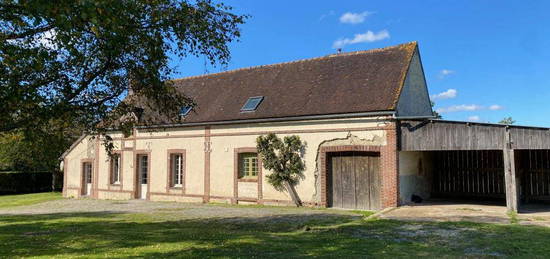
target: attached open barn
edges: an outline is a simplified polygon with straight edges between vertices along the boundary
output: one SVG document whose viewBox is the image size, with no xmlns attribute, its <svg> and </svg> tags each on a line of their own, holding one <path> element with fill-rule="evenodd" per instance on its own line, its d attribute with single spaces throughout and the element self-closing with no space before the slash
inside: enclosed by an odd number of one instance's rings
<svg viewBox="0 0 550 259">
<path fill-rule="evenodd" d="M 400 122 L 399 147 L 401 200 L 407 203 L 413 194 L 425 198 L 450 198 L 506 201 L 509 210 L 516 210 L 521 202 L 528 202 L 550 200 L 550 129 L 533 127 L 434 120 L 412 120 Z"/>
</svg>

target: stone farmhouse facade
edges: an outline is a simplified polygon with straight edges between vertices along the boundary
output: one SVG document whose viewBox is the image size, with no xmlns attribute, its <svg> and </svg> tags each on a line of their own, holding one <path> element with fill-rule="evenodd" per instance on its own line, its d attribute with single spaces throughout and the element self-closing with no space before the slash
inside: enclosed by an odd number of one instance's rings
<svg viewBox="0 0 550 259">
<path fill-rule="evenodd" d="M 280 137 L 297 134 L 307 145 L 302 155 L 306 166 L 304 177 L 295 188 L 300 198 L 307 206 L 332 207 L 356 209 L 381 209 L 405 203 L 410 197 L 400 196 L 400 157 L 398 149 L 399 121 L 406 119 L 427 119 L 433 116 L 417 42 L 412 42 L 380 49 L 337 54 L 316 58 L 236 70 L 174 80 L 174 86 L 195 100 L 197 106 L 191 110 L 182 108 L 183 122 L 172 123 L 165 119 L 161 111 L 144 110 L 143 115 L 157 122 L 135 128 L 131 136 L 125 137 L 119 132 L 111 132 L 115 147 L 115 156 L 110 158 L 99 140 L 83 136 L 63 155 L 64 185 L 63 193 L 64 197 L 104 199 L 143 199 L 155 201 L 246 203 L 273 205 L 292 205 L 289 194 L 276 190 L 266 182 L 266 177 L 270 172 L 265 170 L 256 151 L 256 137 L 273 132 Z"/>
</svg>

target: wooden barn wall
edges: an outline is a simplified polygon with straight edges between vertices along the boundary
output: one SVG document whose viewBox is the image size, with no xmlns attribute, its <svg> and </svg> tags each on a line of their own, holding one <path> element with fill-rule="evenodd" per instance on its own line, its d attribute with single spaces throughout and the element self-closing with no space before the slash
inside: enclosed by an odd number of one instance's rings
<svg viewBox="0 0 550 259">
<path fill-rule="evenodd" d="M 505 190 L 503 173 L 504 169 L 502 151 L 486 150 L 480 151 L 447 151 L 433 152 L 434 156 L 434 164 L 435 168 L 433 178 L 432 197 L 459 197 L 463 198 L 470 197 L 481 197 L 504 198 Z"/>
<path fill-rule="evenodd" d="M 514 149 L 550 149 L 550 130 L 546 129 L 528 128 L 510 128 L 511 136 L 513 142 L 511 147 Z"/>
<path fill-rule="evenodd" d="M 450 123 L 434 122 L 406 121 L 401 123 L 401 150 L 406 151 L 452 150 L 499 150 L 504 148 L 504 128 L 487 126 Z"/>
<path fill-rule="evenodd" d="M 502 150 L 505 146 L 505 141 L 506 127 L 499 125 L 495 125 L 468 123 L 463 123 L 440 121 L 401 121 L 400 132 L 400 150 L 405 151 L 426 151 L 449 150 Z M 512 145 L 512 149 L 550 149 L 550 130 L 541 128 L 510 127 L 509 130 L 511 135 Z"/>
</svg>

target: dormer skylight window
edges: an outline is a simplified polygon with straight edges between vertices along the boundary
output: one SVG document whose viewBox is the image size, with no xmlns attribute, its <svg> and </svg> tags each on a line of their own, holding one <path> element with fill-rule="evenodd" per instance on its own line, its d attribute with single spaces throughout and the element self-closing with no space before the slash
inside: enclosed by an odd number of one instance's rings
<svg viewBox="0 0 550 259">
<path fill-rule="evenodd" d="M 263 96 L 257 96 L 255 97 L 250 97 L 241 109 L 241 112 L 255 111 L 264 98 Z"/>
<path fill-rule="evenodd" d="M 189 113 L 192 109 L 192 106 L 184 106 L 182 107 L 181 108 L 179 114 L 179 115 L 183 117 L 189 114 Z"/>
</svg>

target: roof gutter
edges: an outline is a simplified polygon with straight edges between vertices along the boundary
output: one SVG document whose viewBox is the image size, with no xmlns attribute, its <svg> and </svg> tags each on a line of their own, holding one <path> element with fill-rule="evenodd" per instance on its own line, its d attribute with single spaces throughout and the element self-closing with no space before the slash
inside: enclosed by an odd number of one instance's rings
<svg viewBox="0 0 550 259">
<path fill-rule="evenodd" d="M 420 119 L 436 119 L 436 116 L 431 115 L 417 116 L 395 116 L 394 114 L 394 119 L 399 120 L 403 120 Z"/>
<path fill-rule="evenodd" d="M 208 122 L 186 123 L 168 124 L 158 125 L 140 126 L 136 126 L 138 129 L 155 128 L 183 127 L 217 125 L 236 124 L 254 123 L 277 122 L 291 121 L 312 120 L 332 119 L 349 118 L 365 117 L 378 116 L 390 116 L 393 118 L 395 118 L 396 111 L 378 111 L 376 112 L 348 113 L 342 114 L 317 115 L 301 116 L 284 117 L 276 118 L 252 119 L 236 120 L 220 121 Z"/>
</svg>

